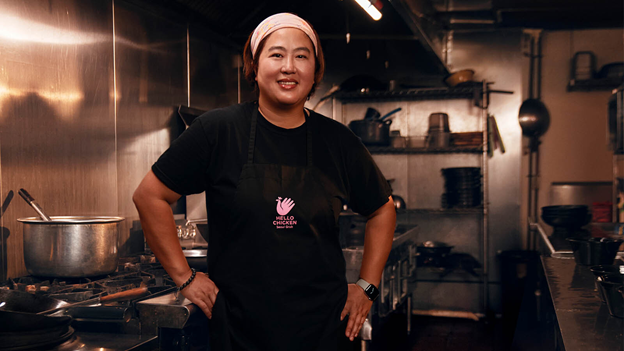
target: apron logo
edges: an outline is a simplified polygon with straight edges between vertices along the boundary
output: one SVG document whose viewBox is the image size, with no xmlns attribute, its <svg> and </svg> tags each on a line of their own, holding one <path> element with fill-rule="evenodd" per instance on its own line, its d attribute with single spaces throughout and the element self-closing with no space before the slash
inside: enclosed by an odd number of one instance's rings
<svg viewBox="0 0 624 351">
<path fill-rule="evenodd" d="M 273 222 L 277 229 L 292 229 L 297 223 L 293 216 L 286 216 L 292 209 L 295 205 L 295 202 L 289 198 L 285 198 L 279 197 L 275 200 L 277 201 L 276 210 L 278 214 Z"/>
</svg>

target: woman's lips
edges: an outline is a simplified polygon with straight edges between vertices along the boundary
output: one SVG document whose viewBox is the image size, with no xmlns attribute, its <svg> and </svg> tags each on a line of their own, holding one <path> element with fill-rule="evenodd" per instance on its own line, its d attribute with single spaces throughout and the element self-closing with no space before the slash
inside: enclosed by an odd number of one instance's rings
<svg viewBox="0 0 624 351">
<path fill-rule="evenodd" d="M 295 81 L 278 81 L 278 83 L 282 89 L 286 89 L 288 90 L 293 89 L 299 84 Z"/>
</svg>

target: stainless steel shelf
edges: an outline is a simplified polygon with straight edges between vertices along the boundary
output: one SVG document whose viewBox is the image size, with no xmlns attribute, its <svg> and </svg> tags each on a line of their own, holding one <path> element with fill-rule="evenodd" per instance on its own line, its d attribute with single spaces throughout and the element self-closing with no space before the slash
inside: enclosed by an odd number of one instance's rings
<svg viewBox="0 0 624 351">
<path fill-rule="evenodd" d="M 471 99 L 480 100 L 482 93 L 482 83 L 472 85 L 452 88 L 431 88 L 385 91 L 373 91 L 365 93 L 355 92 L 343 93 L 339 93 L 334 96 L 343 103 L 354 102 L 390 101 L 405 100 L 436 100 L 459 99 Z"/>
<path fill-rule="evenodd" d="M 456 154 L 460 153 L 465 154 L 480 154 L 484 151 L 482 147 L 464 147 L 466 146 L 459 147 L 437 148 L 397 148 L 389 147 L 373 146 L 369 146 L 368 149 L 371 154 Z"/>
<path fill-rule="evenodd" d="M 567 88 L 567 92 L 580 91 L 609 91 L 617 88 L 624 83 L 623 79 L 615 78 L 603 78 L 599 79 L 579 80 L 573 79 L 569 81 Z"/>
<path fill-rule="evenodd" d="M 451 208 L 445 209 L 447 208 L 431 209 L 410 209 L 402 210 L 405 212 L 397 212 L 397 214 L 401 213 L 412 214 L 483 214 L 484 210 L 480 205 L 479 207 L 463 208 Z"/>
</svg>

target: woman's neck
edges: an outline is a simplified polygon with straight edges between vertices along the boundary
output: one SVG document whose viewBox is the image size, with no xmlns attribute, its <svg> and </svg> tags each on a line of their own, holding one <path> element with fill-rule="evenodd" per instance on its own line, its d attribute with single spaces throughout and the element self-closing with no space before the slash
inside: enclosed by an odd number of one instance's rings
<svg viewBox="0 0 624 351">
<path fill-rule="evenodd" d="M 266 104 L 259 100 L 259 112 L 264 116 L 266 120 L 275 125 L 282 128 L 289 129 L 297 128 L 305 123 L 305 114 L 303 105 L 290 106 L 287 108 L 280 108 Z"/>
</svg>

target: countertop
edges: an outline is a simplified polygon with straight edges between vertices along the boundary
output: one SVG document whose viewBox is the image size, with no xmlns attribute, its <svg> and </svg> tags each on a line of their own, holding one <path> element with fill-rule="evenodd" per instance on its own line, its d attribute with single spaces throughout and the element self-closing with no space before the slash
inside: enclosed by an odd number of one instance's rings
<svg viewBox="0 0 624 351">
<path fill-rule="evenodd" d="M 594 277 L 588 267 L 577 265 L 574 259 L 562 259 L 546 257 L 542 257 L 542 261 L 564 346 L 566 351 L 599 351 L 620 351 L 624 350 L 623 339 L 623 319 L 610 316 L 606 305 L 601 302 L 595 288 Z"/>
</svg>

